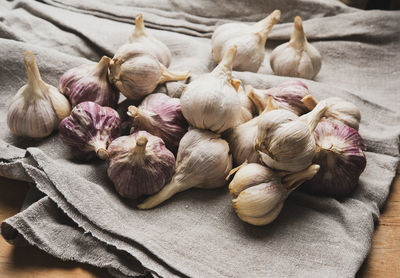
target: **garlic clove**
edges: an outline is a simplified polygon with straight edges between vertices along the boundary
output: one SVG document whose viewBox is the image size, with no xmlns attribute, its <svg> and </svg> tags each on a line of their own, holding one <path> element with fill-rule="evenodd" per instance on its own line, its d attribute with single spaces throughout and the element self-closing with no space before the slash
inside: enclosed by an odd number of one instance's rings
<svg viewBox="0 0 400 278">
<path fill-rule="evenodd" d="M 158 61 L 166 67 L 169 67 L 171 60 L 171 53 L 168 47 L 163 43 L 159 40 L 149 34 L 146 29 L 145 26 L 142 14 L 138 14 L 135 19 L 135 28 L 128 40 L 130 44 L 135 43 L 145 45 L 147 49 L 150 54 L 157 58 Z"/>
<path fill-rule="evenodd" d="M 352 103 L 338 97 L 333 97 L 323 100 L 326 104 L 328 108 L 324 115 L 324 119 L 327 119 L 332 121 L 336 121 L 344 124 L 357 130 L 359 129 L 359 125 L 361 118 L 361 113 L 359 109 Z M 307 94 L 302 100 L 305 106 L 311 111 L 317 106 L 318 102 L 313 96 Z"/>
<path fill-rule="evenodd" d="M 228 143 L 215 133 L 206 130 L 190 129 L 183 137 L 179 146 L 176 162 L 176 170 L 171 182 L 164 187 L 161 191 L 145 200 L 142 204 L 138 205 L 138 209 L 150 209 L 160 204 L 170 198 L 177 193 L 194 187 L 199 188 L 215 188 L 223 186 L 227 183 L 225 179 L 232 167 L 232 158 L 229 152 L 229 148 Z"/>
<path fill-rule="evenodd" d="M 283 208 L 284 202 L 280 203 L 270 211 L 264 215 L 263 215 L 259 217 L 253 217 L 240 214 L 237 214 L 239 218 L 243 221 L 256 226 L 261 226 L 269 224 L 275 220 L 277 218 Z"/>
<path fill-rule="evenodd" d="M 236 197 L 244 190 L 255 185 L 262 184 L 260 183 L 267 182 L 277 179 L 275 172 L 268 168 L 257 163 L 245 163 L 240 166 L 229 185 L 229 190 L 231 195 Z"/>
<path fill-rule="evenodd" d="M 230 82 L 232 78 L 232 65 L 236 52 L 236 47 L 234 46 L 226 52 L 224 57 L 220 64 L 210 73 L 203 75 L 189 83 L 186 88 L 181 97 L 182 112 L 188 123 L 194 127 L 202 129 L 208 129 L 217 133 L 221 133 L 230 128 L 234 127 L 239 123 L 241 115 L 240 111 L 241 107 L 240 99 L 238 93 Z"/>
<path fill-rule="evenodd" d="M 117 107 L 119 96 L 119 92 L 112 87 L 108 80 L 108 69 L 111 59 L 105 56 L 104 55 L 97 64 L 84 65 L 71 69 L 62 75 L 59 83 L 60 91 L 69 98 L 73 106 L 86 101 L 91 101 L 103 106 L 113 107 L 113 108 Z"/>
<path fill-rule="evenodd" d="M 28 83 L 22 87 L 12 99 L 9 106 L 7 114 L 7 124 L 11 132 L 16 135 L 33 138 L 44 138 L 51 134 L 54 129 L 56 129 L 60 121 L 70 114 L 71 108 L 67 99 L 53 86 L 46 84 L 41 78 L 39 70 L 37 66 L 35 58 L 32 52 L 29 51 L 24 53 L 24 62 L 26 71 L 28 76 Z"/>
<path fill-rule="evenodd" d="M 216 63 L 220 63 L 225 52 L 234 45 L 237 45 L 238 51 L 233 67 L 236 70 L 257 72 L 264 59 L 265 53 L 265 44 L 269 33 L 272 28 L 280 19 L 281 14 L 279 10 L 275 10 L 266 18 L 252 25 L 240 23 L 230 23 L 219 26 L 212 35 L 212 52 L 213 58 Z"/>
<path fill-rule="evenodd" d="M 308 79 L 312 79 L 319 73 L 321 66 L 321 56 L 317 49 L 308 43 L 306 36 L 305 36 L 301 18 L 297 15 L 294 21 L 294 30 L 291 36 L 290 41 L 279 46 L 272 51 L 270 58 L 270 65 L 275 74 L 285 76 L 299 77 Z"/>
<path fill-rule="evenodd" d="M 110 157 L 107 173 L 114 185 L 118 193 L 125 198 L 135 199 L 143 195 L 153 194 L 159 191 L 171 178 L 174 172 L 175 166 L 175 159 L 173 154 L 166 148 L 162 139 L 145 131 L 139 131 L 127 136 L 123 136 L 116 139 L 109 145 L 108 150 Z"/>
</svg>

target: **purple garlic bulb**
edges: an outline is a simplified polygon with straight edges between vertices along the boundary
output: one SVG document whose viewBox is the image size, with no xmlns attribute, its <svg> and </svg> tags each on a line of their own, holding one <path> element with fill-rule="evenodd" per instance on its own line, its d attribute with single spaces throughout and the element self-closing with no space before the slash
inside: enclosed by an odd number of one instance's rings
<svg viewBox="0 0 400 278">
<path fill-rule="evenodd" d="M 111 59 L 105 56 L 103 56 L 98 64 L 81 65 L 81 66 L 71 69 L 63 74 L 59 83 L 60 91 L 70 99 L 72 106 L 73 106 L 86 101 L 92 101 L 102 106 L 106 106 L 116 108 L 119 100 L 119 92 L 108 82 L 108 67 Z"/>
<path fill-rule="evenodd" d="M 366 167 L 366 158 L 363 152 L 366 148 L 362 142 L 362 138 L 356 130 L 343 124 L 338 123 L 326 120 L 319 123 L 314 132 L 317 148 L 316 154 L 312 163 L 320 164 L 320 171 L 314 177 L 303 184 L 302 188 L 307 191 L 314 194 L 331 196 L 336 197 L 347 196 L 357 187 L 358 183 L 359 177 Z"/>
<path fill-rule="evenodd" d="M 162 93 L 156 93 L 148 96 L 144 99 L 140 106 L 136 107 L 131 105 L 128 109 L 128 114 L 131 118 L 130 122 L 133 131 L 144 130 L 152 134 L 161 138 L 165 143 L 166 147 L 174 153 L 176 153 L 181 139 L 187 131 L 188 125 L 182 113 L 181 108 L 180 100 L 176 98 L 172 98 Z"/>
<path fill-rule="evenodd" d="M 84 102 L 79 104 L 72 110 L 71 114 L 60 123 L 59 128 L 60 136 L 64 144 L 71 148 L 73 156 L 81 160 L 87 160 L 91 159 L 96 155 L 101 159 L 108 159 L 107 147 L 112 141 L 120 136 L 120 124 L 121 122 L 117 112 L 113 109 L 108 107 L 103 107 L 93 102 Z"/>
<path fill-rule="evenodd" d="M 256 89 L 252 88 L 249 84 L 244 88 L 248 96 L 253 102 L 257 108 L 259 114 L 263 111 L 267 105 L 268 97 L 272 96 L 278 108 L 290 111 L 299 116 L 309 112 L 309 110 L 302 101 L 304 97 L 310 94 L 307 86 L 302 82 L 298 80 L 283 82 L 279 85 L 266 90 Z"/>
<path fill-rule="evenodd" d="M 119 194 L 126 198 L 135 199 L 143 195 L 147 195 L 157 193 L 171 178 L 175 169 L 175 160 L 174 155 L 166 148 L 162 139 L 145 131 L 139 131 L 127 136 L 122 136 L 112 142 L 109 147 L 108 150 L 110 156 L 108 169 L 107 173 Z"/>
</svg>

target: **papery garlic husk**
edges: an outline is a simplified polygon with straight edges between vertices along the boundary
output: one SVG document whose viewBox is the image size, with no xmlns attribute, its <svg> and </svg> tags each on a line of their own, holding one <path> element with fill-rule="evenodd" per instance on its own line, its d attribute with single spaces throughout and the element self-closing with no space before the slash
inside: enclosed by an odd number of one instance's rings
<svg viewBox="0 0 400 278">
<path fill-rule="evenodd" d="M 298 80 L 292 81 L 287 81 L 269 89 L 265 90 L 260 89 L 256 89 L 249 85 L 246 85 L 245 90 L 247 95 L 256 106 L 259 114 L 260 114 L 264 111 L 268 101 L 269 96 L 273 98 L 275 103 L 279 109 L 289 110 L 299 116 L 300 116 L 310 111 L 302 101 L 303 98 L 310 94 L 310 93 L 306 85 L 302 82 Z"/>
<path fill-rule="evenodd" d="M 179 147 L 176 162 L 176 170 L 171 182 L 164 187 L 161 191 L 145 200 L 145 201 L 137 207 L 141 209 L 150 209 L 160 204 L 177 193 L 192 188 L 203 188 L 207 189 L 220 187 L 226 185 L 227 181 L 225 179 L 232 167 L 232 159 L 229 153 L 229 147 L 227 142 L 214 133 L 206 130 L 190 129 L 184 136 L 181 141 Z"/>
<path fill-rule="evenodd" d="M 108 67 L 111 59 L 105 56 L 103 56 L 98 64 L 81 65 L 81 66 L 71 69 L 64 73 L 60 79 L 59 86 L 61 92 L 71 100 L 72 107 L 82 102 L 91 101 L 96 103 L 102 106 L 106 106 L 116 108 L 119 100 L 119 92 L 108 82 Z"/>
<path fill-rule="evenodd" d="M 307 41 L 304 31 L 301 18 L 297 15 L 294 21 L 294 29 L 289 42 L 280 45 L 273 50 L 270 57 L 270 65 L 275 74 L 283 76 L 300 77 L 300 78 L 313 79 L 320 71 L 322 60 L 321 56 L 318 50 Z"/>
<path fill-rule="evenodd" d="M 275 10 L 266 18 L 252 25 L 241 23 L 229 23 L 219 26 L 214 32 L 212 38 L 212 52 L 213 58 L 216 63 L 220 63 L 225 52 L 235 44 L 237 47 L 237 54 L 233 66 L 233 70 L 257 72 L 264 60 L 265 52 L 265 46 L 268 35 L 272 28 L 280 19 L 281 12 L 279 10 Z"/>
<path fill-rule="evenodd" d="M 135 28 L 129 38 L 129 43 L 134 44 L 139 44 L 144 45 L 147 49 L 148 53 L 154 56 L 161 63 L 166 67 L 169 67 L 171 60 L 171 53 L 169 49 L 165 44 L 148 33 L 145 27 L 143 18 L 142 14 L 138 14 L 135 19 Z"/>
<path fill-rule="evenodd" d="M 139 107 L 131 106 L 128 109 L 128 114 L 131 118 L 130 124 L 133 131 L 144 130 L 152 134 L 161 138 L 164 142 L 167 148 L 174 153 L 176 153 L 181 139 L 187 131 L 188 125 L 182 113 L 181 108 L 180 100 L 176 98 L 172 98 L 162 93 L 156 93 L 148 96 L 143 100 Z"/>
<path fill-rule="evenodd" d="M 232 200 L 232 203 L 236 213 L 241 220 L 250 224 L 257 225 L 265 225 L 270 223 L 276 219 L 283 207 L 284 202 L 289 195 L 294 190 L 305 181 L 315 176 L 319 169 L 319 165 L 311 165 L 305 170 L 295 173 L 287 175 L 282 178 L 282 173 L 270 170 L 264 170 L 258 169 L 262 175 L 266 175 L 265 171 L 268 171 L 267 180 L 259 184 L 247 188 L 240 192 L 236 198 Z M 243 171 L 247 171 L 247 169 L 243 167 Z"/>
<path fill-rule="evenodd" d="M 149 50 L 145 44 L 133 43 L 129 43 L 120 47 L 115 54 L 110 64 L 110 73 L 109 77 L 111 82 L 129 99 L 134 100 L 140 100 L 153 92 L 158 85 L 170 81 L 181 81 L 187 79 L 190 74 L 190 71 L 184 72 L 173 72 L 167 69 L 163 64 L 158 61 L 156 57 L 149 53 Z"/>
<path fill-rule="evenodd" d="M 96 156 L 104 160 L 109 158 L 107 147 L 112 141 L 120 136 L 120 119 L 117 112 L 113 109 L 109 107 L 103 107 L 93 102 L 82 102 L 74 107 L 70 116 L 61 121 L 59 128 L 60 137 L 65 145 L 67 145 L 71 150 L 74 157 L 80 160 L 89 160 L 95 158 Z"/>
<path fill-rule="evenodd" d="M 232 79 L 231 82 L 235 89 L 238 93 L 240 101 L 241 107 L 241 113 L 238 125 L 246 122 L 252 119 L 257 112 L 256 111 L 257 109 L 253 102 L 247 95 L 247 93 L 242 85 L 241 81 L 237 79 Z"/>
<path fill-rule="evenodd" d="M 256 141 L 259 121 L 262 117 L 258 116 L 227 131 L 224 135 L 229 144 L 230 150 L 232 154 L 234 166 L 240 165 L 245 162 L 252 163 L 260 162 L 260 156 L 258 152 L 254 147 Z M 269 111 L 277 109 L 276 104 L 272 101 L 271 97 L 267 106 L 264 111 Z"/>
<path fill-rule="evenodd" d="M 113 183 L 118 193 L 125 198 L 135 199 L 143 195 L 149 195 L 158 192 L 171 178 L 175 169 L 175 159 L 173 154 L 166 148 L 164 143 L 161 138 L 152 135 L 145 131 L 139 131 L 127 136 L 122 136 L 113 141 L 108 148 L 110 158 L 107 173 L 110 179 Z"/>
<path fill-rule="evenodd" d="M 202 129 L 208 129 L 217 133 L 221 133 L 226 130 L 235 126 L 239 123 L 241 115 L 240 111 L 241 107 L 240 99 L 238 94 L 231 82 L 232 78 L 232 66 L 236 53 L 236 47 L 234 46 L 226 52 L 220 64 L 210 73 L 201 76 L 188 84 L 181 97 L 182 112 L 187 121 L 194 127 Z"/>
<path fill-rule="evenodd" d="M 316 148 L 313 132 L 318 123 L 324 114 L 327 108 L 325 104 L 319 103 L 314 110 L 300 117 L 289 111 L 280 109 L 262 113 L 259 117 L 257 136 L 255 144 L 255 148 L 259 153 L 263 162 L 266 165 L 274 169 L 282 170 L 292 172 L 300 171 L 306 168 L 311 164 Z"/>
<path fill-rule="evenodd" d="M 356 130 L 341 123 L 334 122 L 327 120 L 319 123 L 314 132 L 317 148 L 313 161 L 321 166 L 320 170 L 314 178 L 303 184 L 302 189 L 314 194 L 336 197 L 341 197 L 350 195 L 358 185 L 359 177 L 366 167 L 366 158 L 363 152 L 366 148 L 362 141 L 362 138 Z"/>
<path fill-rule="evenodd" d="M 51 134 L 57 127 L 61 120 L 68 116 L 71 111 L 71 107 L 67 99 L 60 93 L 56 87 L 45 83 L 42 79 L 33 54 L 29 51 L 24 53 L 24 63 L 28 78 L 27 84 L 20 88 L 17 93 L 12 99 L 8 108 L 7 115 L 7 124 L 11 132 L 18 136 L 33 138 L 44 138 Z"/>
<path fill-rule="evenodd" d="M 323 119 L 327 119 L 331 121 L 337 121 L 346 125 L 356 130 L 360 129 L 359 128 L 359 124 L 361 120 L 361 113 L 359 109 L 354 104 L 343 99 L 338 97 L 331 97 L 323 100 L 328 107 Z M 305 105 L 311 111 L 319 103 L 312 95 L 306 95 L 302 100 Z"/>
</svg>

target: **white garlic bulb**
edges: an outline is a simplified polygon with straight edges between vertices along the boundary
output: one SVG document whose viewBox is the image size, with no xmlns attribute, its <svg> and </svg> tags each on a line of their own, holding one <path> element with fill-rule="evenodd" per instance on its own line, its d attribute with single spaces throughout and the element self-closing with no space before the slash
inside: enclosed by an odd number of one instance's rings
<svg viewBox="0 0 400 278">
<path fill-rule="evenodd" d="M 227 183 L 225 179 L 232 167 L 232 159 L 229 153 L 229 147 L 227 142 L 214 133 L 206 130 L 191 129 L 182 137 L 179 147 L 176 162 L 176 168 L 175 173 L 170 183 L 163 187 L 160 192 L 146 199 L 142 204 L 137 207 L 141 209 L 150 209 L 160 204 L 177 193 L 194 187 L 199 188 L 215 188 L 223 186 Z"/>
<path fill-rule="evenodd" d="M 16 135 L 33 138 L 43 138 L 51 134 L 57 127 L 61 120 L 68 116 L 71 111 L 71 107 L 66 97 L 59 92 L 57 88 L 45 83 L 41 78 L 33 53 L 29 51 L 24 53 L 24 62 L 26 71 L 28 76 L 28 83 L 22 87 L 12 99 L 7 114 L 7 124 L 11 132 Z"/>
<path fill-rule="evenodd" d="M 231 83 L 234 87 L 238 93 L 241 105 L 239 124 L 245 123 L 246 122 L 252 119 L 256 113 L 256 107 L 251 99 L 249 98 L 245 89 L 242 85 L 241 81 L 237 79 L 233 79 L 232 78 Z"/>
<path fill-rule="evenodd" d="M 239 123 L 241 115 L 240 113 L 241 105 L 239 95 L 231 83 L 232 77 L 232 66 L 236 53 L 236 46 L 232 46 L 225 54 L 220 64 L 210 73 L 202 75 L 187 85 L 181 97 L 182 112 L 189 124 L 197 128 L 210 130 L 217 133 L 221 133 L 226 130 L 235 126 Z"/>
<path fill-rule="evenodd" d="M 238 47 L 237 56 L 233 65 L 233 70 L 257 72 L 259 68 L 264 60 L 265 52 L 265 44 L 269 33 L 272 28 L 280 19 L 281 12 L 279 10 L 275 10 L 266 18 L 252 25 L 241 23 L 230 23 L 219 26 L 214 32 L 212 38 L 212 52 L 213 58 L 216 63 L 220 63 L 225 52 L 234 45 Z"/>
<path fill-rule="evenodd" d="M 270 57 L 270 65 L 275 74 L 283 76 L 289 76 L 309 79 L 313 79 L 318 73 L 320 71 L 322 58 L 318 50 L 308 42 L 304 32 L 301 18 L 297 15 L 294 21 L 294 29 L 289 42 L 280 45 L 273 50 Z"/>
<path fill-rule="evenodd" d="M 314 164 L 302 171 L 287 175 L 283 177 L 281 173 L 266 169 L 257 168 L 261 175 L 267 175 L 266 180 L 256 185 L 247 188 L 240 192 L 236 198 L 232 200 L 233 207 L 239 218 L 243 221 L 253 225 L 265 225 L 270 223 L 275 220 L 283 208 L 284 202 L 292 191 L 293 192 L 301 183 L 315 176 L 320 167 Z M 243 171 L 247 171 L 248 168 L 243 167 Z M 245 173 L 241 175 L 247 175 Z"/>
<path fill-rule="evenodd" d="M 261 118 L 258 116 L 252 119 L 233 128 L 226 132 L 226 140 L 228 141 L 233 158 L 234 166 L 240 165 L 246 161 L 250 163 L 260 162 L 260 157 L 259 153 L 255 150 L 254 146 L 257 136 L 259 121 Z M 272 102 L 272 97 L 270 97 L 265 111 L 271 111 L 277 109 L 276 105 Z"/>
<path fill-rule="evenodd" d="M 163 43 L 159 40 L 155 38 L 146 31 L 142 14 L 138 14 L 135 19 L 135 28 L 129 38 L 129 43 L 137 43 L 146 46 L 148 52 L 154 56 L 161 63 L 166 67 L 169 67 L 171 60 L 171 53 L 168 47 Z"/>
<path fill-rule="evenodd" d="M 181 73 L 170 71 L 152 55 L 146 45 L 135 43 L 128 44 L 122 46 L 118 49 L 110 63 L 110 73 L 109 77 L 111 82 L 130 100 L 140 100 L 153 92 L 158 85 L 170 81 L 181 81 L 186 79 L 190 75 L 190 71 Z"/>
<path fill-rule="evenodd" d="M 327 110 L 324 115 L 324 118 L 329 120 L 343 123 L 348 126 L 356 130 L 360 129 L 359 128 L 359 124 L 361 119 L 361 113 L 357 106 L 350 102 L 338 97 L 331 97 L 322 101 L 328 106 Z M 318 101 L 311 95 L 307 95 L 301 100 L 304 104 L 309 110 L 313 110 L 318 103 Z"/>
<path fill-rule="evenodd" d="M 263 162 L 268 166 L 274 169 L 282 170 L 292 172 L 300 171 L 310 166 L 315 153 L 316 147 L 313 131 L 324 114 L 327 108 L 325 104 L 321 102 L 310 112 L 299 117 L 292 112 L 280 109 L 262 113 L 258 124 L 257 138 L 255 144 L 255 148 L 259 153 Z"/>
</svg>

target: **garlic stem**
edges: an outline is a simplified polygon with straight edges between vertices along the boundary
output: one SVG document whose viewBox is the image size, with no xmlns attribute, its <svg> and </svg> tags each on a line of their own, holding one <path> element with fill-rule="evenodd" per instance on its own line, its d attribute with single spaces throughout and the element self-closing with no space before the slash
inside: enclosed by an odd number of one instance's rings
<svg viewBox="0 0 400 278">
<path fill-rule="evenodd" d="M 274 10 L 271 14 L 264 19 L 256 23 L 255 26 L 258 30 L 259 28 L 261 30 L 257 32 L 262 38 L 261 44 L 265 45 L 265 42 L 269 33 L 275 24 L 279 22 L 281 14 L 280 10 Z"/>
<path fill-rule="evenodd" d="M 307 44 L 307 40 L 304 31 L 302 23 L 302 20 L 300 16 L 296 16 L 294 22 L 294 30 L 291 36 L 291 38 L 289 44 L 298 50 L 302 50 L 303 47 L 306 42 Z"/>
<path fill-rule="evenodd" d="M 132 105 L 128 107 L 127 115 L 131 117 L 136 117 L 139 113 L 139 108 L 138 108 L 135 106 Z"/>
<path fill-rule="evenodd" d="M 91 142 L 90 143 L 91 146 L 93 146 L 95 152 L 98 157 L 103 160 L 107 160 L 109 157 L 109 155 L 106 149 L 106 145 L 104 142 L 106 141 L 101 141 L 98 139 L 96 139 Z"/>
<path fill-rule="evenodd" d="M 100 148 L 96 150 L 96 153 L 99 158 L 103 160 L 107 160 L 109 159 L 109 155 L 106 149 L 102 148 Z"/>
<path fill-rule="evenodd" d="M 301 120 L 306 122 L 312 132 L 313 132 L 317 125 L 318 124 L 328 108 L 328 107 L 325 103 L 321 102 L 317 104 L 317 105 L 314 109 L 306 114 L 302 115 L 300 118 Z"/>
<path fill-rule="evenodd" d="M 232 85 L 238 93 L 240 86 L 242 82 L 240 80 L 232 78 L 230 81 L 231 85 Z"/>
<path fill-rule="evenodd" d="M 258 114 L 261 114 L 264 110 L 266 106 L 262 98 L 262 97 L 255 93 L 254 89 L 252 86 L 248 85 L 244 87 L 246 88 L 245 89 L 246 93 L 249 98 L 253 103 L 255 106 L 257 110 Z"/>
<path fill-rule="evenodd" d="M 140 137 L 136 139 L 136 144 L 134 148 L 133 149 L 133 153 L 136 154 L 143 154 L 145 152 L 148 141 L 147 137 L 143 136 Z"/>
<path fill-rule="evenodd" d="M 212 72 L 213 73 L 217 73 L 217 74 L 221 73 L 225 74 L 229 81 L 230 80 L 232 79 L 232 69 L 234 60 L 236 56 L 237 51 L 237 47 L 238 46 L 234 45 L 228 49 L 224 54 L 223 58 L 222 59 L 218 65 Z"/>
<path fill-rule="evenodd" d="M 170 81 L 181 81 L 185 80 L 190 76 L 191 72 L 192 71 L 182 72 L 173 72 L 167 69 L 164 65 L 160 63 L 161 75 L 158 83 L 161 84 Z"/>
<path fill-rule="evenodd" d="M 310 94 L 306 96 L 301 100 L 308 110 L 309 109 L 311 111 L 315 108 L 318 103 L 318 101 Z"/>
<path fill-rule="evenodd" d="M 105 56 L 103 56 L 99 62 L 94 68 L 92 72 L 94 76 L 97 76 L 101 78 L 102 80 L 106 80 L 108 74 L 108 70 L 111 59 L 109 57 Z"/>
<path fill-rule="evenodd" d="M 31 90 L 24 90 L 24 94 L 29 93 L 30 95 L 30 93 L 34 94 L 39 97 L 43 97 L 43 95 L 42 91 L 46 86 L 43 82 L 34 56 L 32 52 L 28 51 L 24 53 L 24 63 L 28 78 L 27 86 L 31 88 Z"/>
<path fill-rule="evenodd" d="M 308 180 L 314 177 L 319 170 L 320 166 L 316 164 L 313 164 L 306 169 L 292 174 L 290 174 L 282 178 L 282 182 L 285 187 L 289 190 L 292 191 L 294 190 L 300 185 L 307 180 Z"/>
<path fill-rule="evenodd" d="M 145 27 L 143 18 L 142 14 L 137 14 L 135 20 L 135 28 L 133 32 L 129 41 L 132 42 L 132 38 L 137 37 L 139 37 L 145 35 Z"/>
<path fill-rule="evenodd" d="M 148 198 L 142 203 L 138 205 L 139 210 L 140 209 L 150 209 L 155 207 L 170 198 L 177 193 L 184 191 L 190 188 L 191 186 L 190 184 L 186 183 L 182 183 L 173 178 L 171 182 L 162 188 L 159 192 L 152 196 Z"/>
</svg>

